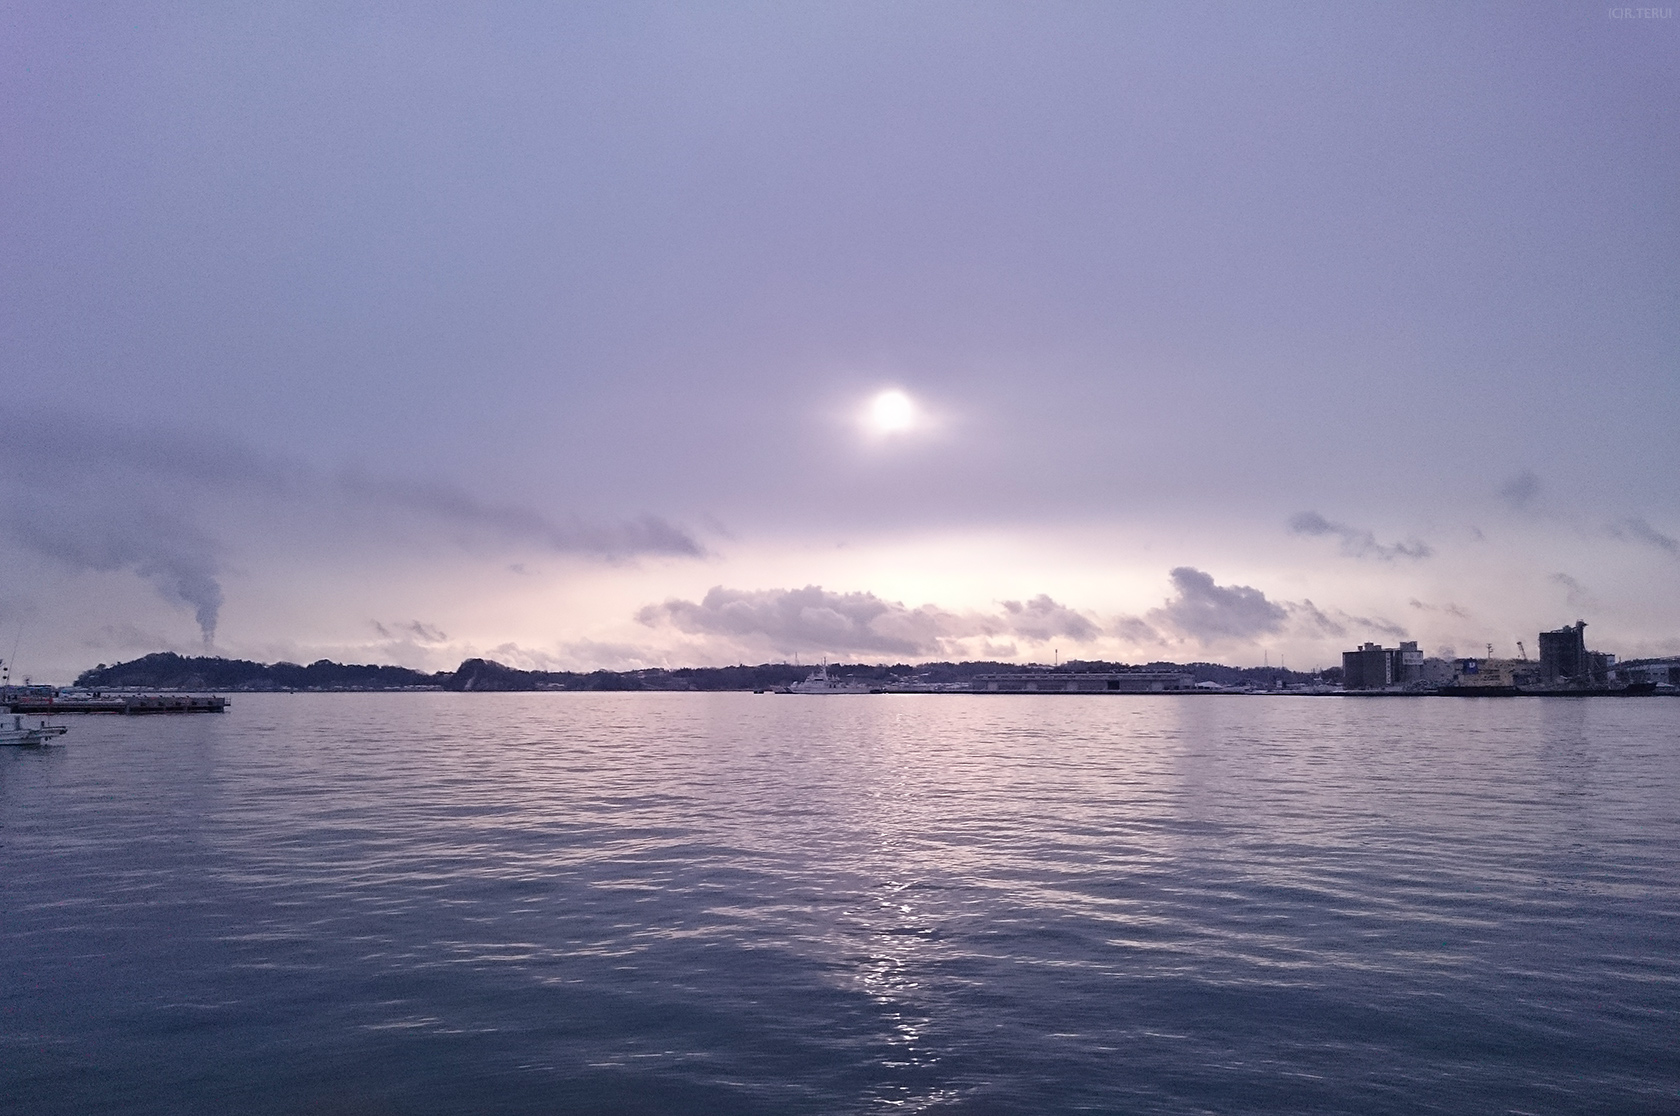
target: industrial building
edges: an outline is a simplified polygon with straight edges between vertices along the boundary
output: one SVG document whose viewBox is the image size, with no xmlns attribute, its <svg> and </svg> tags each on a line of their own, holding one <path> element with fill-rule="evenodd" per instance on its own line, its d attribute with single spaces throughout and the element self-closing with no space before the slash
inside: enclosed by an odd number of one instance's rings
<svg viewBox="0 0 1680 1116">
<path fill-rule="evenodd" d="M 1611 684 L 1617 666 L 1615 654 L 1587 650 L 1584 638 L 1585 621 L 1578 619 L 1575 624 L 1539 634 L 1540 675 L 1543 685 L 1577 687 L 1588 686 L 1599 687 Z"/>
<path fill-rule="evenodd" d="M 1561 694 L 1643 692 L 1680 685 L 1680 659 L 1648 660 L 1618 666 L 1615 655 L 1588 650 L 1584 639 L 1585 621 L 1578 620 L 1572 625 L 1539 633 L 1539 661 L 1529 660 L 1519 640 L 1519 659 L 1473 657 L 1453 660 L 1425 659 L 1414 642 L 1404 642 L 1397 648 L 1385 648 L 1370 642 L 1355 650 L 1343 653 L 1343 688 L 1349 691 L 1397 691 L 1450 694 Z"/>
<path fill-rule="evenodd" d="M 1538 634 L 1541 678 L 1544 683 L 1551 684 L 1587 676 L 1590 668 L 1584 638 L 1585 620 L 1578 620 L 1575 624 Z"/>
<path fill-rule="evenodd" d="M 1404 686 L 1425 681 L 1425 658 L 1415 641 L 1405 641 L 1396 648 L 1384 648 L 1377 644 L 1368 642 L 1358 649 L 1343 653 L 1343 688 L 1351 690 L 1378 690 L 1396 686 Z"/>
<path fill-rule="evenodd" d="M 1666 692 L 1671 688 L 1680 690 L 1680 657 L 1631 660 L 1617 665 L 1616 672 L 1621 680 L 1629 684 L 1651 684 Z"/>
</svg>

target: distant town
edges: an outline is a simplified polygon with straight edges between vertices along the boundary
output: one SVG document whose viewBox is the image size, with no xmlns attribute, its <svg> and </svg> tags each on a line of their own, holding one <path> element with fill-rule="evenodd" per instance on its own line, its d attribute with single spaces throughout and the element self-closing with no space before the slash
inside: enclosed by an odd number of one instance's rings
<svg viewBox="0 0 1680 1116">
<path fill-rule="evenodd" d="M 1051 667 L 992 662 L 802 665 L 795 663 L 578 672 L 523 670 L 482 658 L 467 659 L 452 671 L 430 673 L 389 665 L 341 664 L 324 659 L 307 665 L 158 653 L 115 665 L 100 664 L 78 676 L 73 687 L 9 686 L 0 699 L 16 707 L 46 702 L 67 712 L 77 699 L 113 701 L 116 694 L 146 692 L 318 692 L 741 691 L 803 693 L 1277 693 L 1399 696 L 1635 695 L 1680 693 L 1680 656 L 1618 661 L 1615 655 L 1587 648 L 1585 620 L 1537 635 L 1533 658 L 1520 640 L 1516 658 L 1485 656 L 1454 658 L 1427 657 L 1413 640 L 1388 648 L 1369 642 L 1343 653 L 1341 666 L 1304 673 L 1279 666 L 1235 667 L 1210 662 L 1133 664 L 1074 660 Z"/>
<path fill-rule="evenodd" d="M 1489 696 L 1493 695 L 1676 692 L 1680 687 L 1680 657 L 1641 659 L 1618 663 L 1616 655 L 1587 649 L 1585 636 L 1586 622 L 1580 619 L 1573 624 L 1537 634 L 1537 656 L 1531 659 L 1522 640 L 1517 642 L 1518 658 L 1493 657 L 1491 645 L 1487 657 L 1444 659 L 1424 656 L 1414 641 L 1400 643 L 1395 649 L 1369 643 L 1342 654 L 1341 688 L 1344 692 L 1441 694 L 1461 696 Z"/>
</svg>

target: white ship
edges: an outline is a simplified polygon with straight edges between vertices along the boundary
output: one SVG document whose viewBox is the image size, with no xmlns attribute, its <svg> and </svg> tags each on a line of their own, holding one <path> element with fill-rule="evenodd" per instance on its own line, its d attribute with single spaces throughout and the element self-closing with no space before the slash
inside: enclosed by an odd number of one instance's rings
<svg viewBox="0 0 1680 1116">
<path fill-rule="evenodd" d="M 788 686 L 784 692 L 794 694 L 866 694 L 884 692 L 879 688 L 873 688 L 867 683 L 843 680 L 830 677 L 824 664 L 802 681 Z"/>
<path fill-rule="evenodd" d="M 26 724 L 24 716 L 13 714 L 8 717 L 0 715 L 0 745 L 40 746 L 68 731 L 66 726 L 50 724 L 44 719 L 37 724 Z"/>
</svg>

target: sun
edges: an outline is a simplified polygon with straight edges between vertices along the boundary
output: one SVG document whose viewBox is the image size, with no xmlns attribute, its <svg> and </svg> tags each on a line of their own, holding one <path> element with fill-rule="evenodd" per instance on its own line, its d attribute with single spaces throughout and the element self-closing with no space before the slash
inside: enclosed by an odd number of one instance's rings
<svg viewBox="0 0 1680 1116">
<path fill-rule="evenodd" d="M 887 435 L 905 432 L 913 428 L 917 418 L 917 409 L 913 400 L 902 390 L 893 389 L 880 392 L 871 401 L 868 413 L 868 425 L 876 434 Z"/>
</svg>

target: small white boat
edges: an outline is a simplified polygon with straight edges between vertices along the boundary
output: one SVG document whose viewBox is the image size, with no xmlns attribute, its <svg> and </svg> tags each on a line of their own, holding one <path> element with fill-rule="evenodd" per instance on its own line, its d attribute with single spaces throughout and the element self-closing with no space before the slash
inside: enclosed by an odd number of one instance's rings
<svg viewBox="0 0 1680 1116">
<path fill-rule="evenodd" d="M 67 726 L 51 724 L 44 720 L 34 723 L 27 723 L 22 715 L 0 715 L 0 745 L 40 746 L 67 732 Z"/>
<path fill-rule="evenodd" d="M 802 681 L 788 686 L 784 692 L 792 694 L 866 694 L 884 692 L 878 688 L 872 688 L 868 683 L 843 680 L 829 677 L 825 664 Z"/>
</svg>

